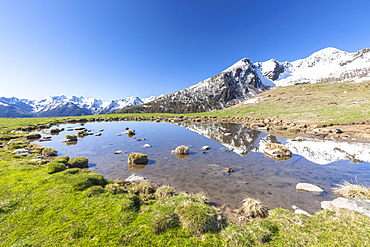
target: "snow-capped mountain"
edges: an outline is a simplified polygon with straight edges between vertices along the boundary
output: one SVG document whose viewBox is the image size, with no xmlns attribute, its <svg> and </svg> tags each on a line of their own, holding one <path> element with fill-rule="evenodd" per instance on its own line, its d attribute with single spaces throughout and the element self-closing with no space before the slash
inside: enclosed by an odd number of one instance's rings
<svg viewBox="0 0 370 247">
<path fill-rule="evenodd" d="M 270 86 L 274 86 L 273 82 L 262 75 L 261 70 L 248 59 L 244 58 L 227 69 L 216 75 L 181 91 L 176 92 L 169 94 L 149 103 L 139 106 L 121 110 L 120 112 L 165 112 L 178 113 L 201 112 L 222 109 L 236 104 L 242 101 L 269 89 Z"/>
<path fill-rule="evenodd" d="M 148 98 L 141 98 L 132 96 L 132 97 L 109 101 L 104 101 L 100 99 L 71 96 L 60 95 L 62 96 L 49 96 L 40 100 L 19 99 L 14 97 L 10 98 L 0 97 L 0 117 L 25 117 L 40 116 L 44 117 L 67 116 L 92 115 L 95 114 L 104 114 L 119 110 L 124 108 L 149 102 L 158 98 L 157 96 L 152 96 Z"/>
<path fill-rule="evenodd" d="M 271 80 L 278 86 L 284 86 L 305 83 L 338 82 L 348 81 L 359 82 L 367 80 L 370 80 L 370 48 L 366 48 L 354 53 L 350 53 L 334 48 L 329 47 L 316 52 L 306 58 L 297 60 L 292 62 L 279 62 L 274 60 L 270 60 L 265 62 L 255 63 L 255 65 L 259 67 L 263 75 L 264 76 Z"/>
<path fill-rule="evenodd" d="M 271 86 L 283 86 L 306 83 L 335 82 L 341 82 L 345 81 L 358 82 L 370 80 L 370 48 L 366 48 L 354 53 L 350 53 L 333 48 L 326 48 L 312 54 L 309 57 L 291 62 L 280 62 L 273 59 L 263 62 L 252 63 L 249 59 L 244 58 L 220 73 L 183 90 L 169 94 L 159 99 L 140 106 L 136 106 L 124 109 L 120 112 L 168 112 L 177 113 L 200 112 L 222 109 L 246 100 L 253 96 L 271 88 Z"/>
</svg>

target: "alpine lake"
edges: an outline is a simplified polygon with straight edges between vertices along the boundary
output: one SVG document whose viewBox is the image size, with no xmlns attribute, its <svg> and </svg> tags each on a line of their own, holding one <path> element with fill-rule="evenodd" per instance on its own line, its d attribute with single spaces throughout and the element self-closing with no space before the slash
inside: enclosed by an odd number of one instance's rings
<svg viewBox="0 0 370 247">
<path fill-rule="evenodd" d="M 289 209 L 294 205 L 310 213 L 320 210 L 320 201 L 332 200 L 338 197 L 331 191 L 338 184 L 344 181 L 370 186 L 370 143 L 350 142 L 340 142 L 328 140 L 308 139 L 294 140 L 278 137 L 249 128 L 239 124 L 214 122 L 179 122 L 175 123 L 163 122 L 129 121 L 107 122 L 103 121 L 60 125 L 55 127 L 65 129 L 52 137 L 41 132 L 42 137 L 49 137 L 48 141 L 37 140 L 35 143 L 58 150 L 58 156 L 85 157 L 89 159 L 89 168 L 109 179 L 125 179 L 133 174 L 144 177 L 155 183 L 172 186 L 178 191 L 186 191 L 191 193 L 206 192 L 212 204 L 219 206 L 226 204 L 233 208 L 239 208 L 244 197 L 251 197 L 259 200 L 270 209 L 278 207 Z M 283 143 L 293 154 L 291 158 L 279 161 L 265 156 L 262 148 L 267 142 Z M 83 127 L 95 134 L 100 132 L 100 136 L 88 135 L 78 138 L 77 142 L 65 143 L 60 141 L 67 135 L 76 134 L 78 127 Z M 127 159 L 130 152 L 147 153 L 149 161 L 147 165 L 129 165 Z M 297 192 L 296 183 L 312 183 L 324 189 L 325 193 Z M 180 157 L 170 152 L 180 145 L 189 146 L 189 155 Z M 135 130 L 135 135 L 130 136 L 123 133 L 128 129 Z M 225 168 L 232 168 L 233 172 L 227 173 Z M 210 146 L 209 150 L 203 150 L 203 146 Z"/>
</svg>

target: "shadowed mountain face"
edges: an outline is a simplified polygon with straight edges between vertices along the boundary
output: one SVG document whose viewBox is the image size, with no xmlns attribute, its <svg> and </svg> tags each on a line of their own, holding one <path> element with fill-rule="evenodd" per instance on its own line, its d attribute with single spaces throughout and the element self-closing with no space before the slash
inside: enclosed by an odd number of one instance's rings
<svg viewBox="0 0 370 247">
<path fill-rule="evenodd" d="M 185 113 L 202 112 L 221 109 L 232 106 L 266 90 L 273 85 L 267 81 L 264 82 L 261 74 L 255 65 L 254 65 L 247 59 L 243 59 L 226 70 L 210 78 L 196 84 L 186 89 L 163 96 L 156 100 L 147 104 L 132 107 L 118 111 L 121 113 L 152 113 L 156 112 L 165 113 Z"/>
</svg>

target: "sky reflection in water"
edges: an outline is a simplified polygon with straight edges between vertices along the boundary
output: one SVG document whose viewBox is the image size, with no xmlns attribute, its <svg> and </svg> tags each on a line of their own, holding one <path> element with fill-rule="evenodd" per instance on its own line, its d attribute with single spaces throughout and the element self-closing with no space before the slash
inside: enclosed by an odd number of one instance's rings
<svg viewBox="0 0 370 247">
<path fill-rule="evenodd" d="M 289 208 L 295 205 L 311 213 L 320 210 L 320 201 L 333 199 L 337 197 L 332 193 L 332 189 L 337 184 L 343 181 L 357 182 L 370 187 L 370 153 L 369 144 L 355 143 L 350 143 L 307 141 L 299 142 L 273 136 L 237 124 L 209 122 L 194 123 L 190 122 L 181 122 L 176 124 L 148 122 L 97 122 L 87 123 L 83 126 L 95 133 L 104 128 L 101 136 L 90 135 L 83 138 L 79 138 L 76 145 L 67 145 L 59 141 L 67 135 L 76 133 L 76 131 L 67 131 L 68 127 L 74 128 L 81 125 L 73 124 L 59 125 L 67 130 L 53 137 L 51 142 L 41 142 L 42 146 L 57 148 L 59 156 L 68 155 L 72 157 L 83 156 L 88 158 L 90 169 L 99 173 L 110 179 L 124 179 L 133 173 L 145 177 L 154 182 L 172 186 L 181 191 L 186 191 L 194 193 L 204 191 L 208 193 L 211 201 L 219 205 L 228 204 L 234 207 L 239 207 L 243 198 L 247 196 L 259 199 L 270 208 L 278 207 Z M 260 147 L 261 143 L 279 142 L 287 146 L 293 153 L 293 157 L 285 161 L 277 161 L 265 157 Z M 136 166 L 128 166 L 127 157 L 130 152 L 138 152 L 147 154 L 149 161 L 148 165 Z M 306 182 L 315 184 L 323 188 L 327 192 L 320 194 L 304 192 L 296 192 L 295 187 L 298 182 Z M 190 149 L 190 156 L 180 159 L 170 152 L 180 145 L 187 145 Z M 126 128 L 135 129 L 137 135 L 130 137 L 124 134 Z M 229 174 L 224 173 L 225 167 L 231 167 L 236 171 Z M 212 148 L 204 153 L 202 149 L 206 144 Z M 150 144 L 150 148 L 143 147 L 145 143 Z M 119 150 L 125 151 L 119 154 L 114 153 Z"/>
</svg>

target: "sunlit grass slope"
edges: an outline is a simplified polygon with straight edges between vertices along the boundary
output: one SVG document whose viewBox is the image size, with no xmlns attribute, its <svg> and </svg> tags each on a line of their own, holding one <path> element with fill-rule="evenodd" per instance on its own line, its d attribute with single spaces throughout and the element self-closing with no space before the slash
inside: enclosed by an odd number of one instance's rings
<svg viewBox="0 0 370 247">
<path fill-rule="evenodd" d="M 297 85 L 277 88 L 255 96 L 257 102 L 248 104 L 242 103 L 228 109 L 214 112 L 197 114 L 200 115 L 211 115 L 227 117 L 274 118 L 276 117 L 290 121 L 313 124 L 341 123 L 365 121 L 370 119 L 370 82 L 364 82 L 362 83 L 330 83 L 308 84 Z"/>
</svg>

